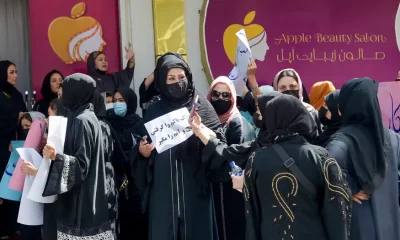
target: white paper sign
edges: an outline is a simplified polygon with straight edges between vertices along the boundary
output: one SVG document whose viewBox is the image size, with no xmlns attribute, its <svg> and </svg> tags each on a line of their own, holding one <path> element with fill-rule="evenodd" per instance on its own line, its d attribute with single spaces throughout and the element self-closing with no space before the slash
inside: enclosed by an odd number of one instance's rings
<svg viewBox="0 0 400 240">
<path fill-rule="evenodd" d="M 247 76 L 247 72 L 248 66 L 252 57 L 252 53 L 244 29 L 242 29 L 235 34 L 238 38 L 238 44 L 236 50 L 235 61 L 236 59 L 236 65 L 229 74 L 228 77 L 233 82 L 238 96 L 241 96 L 246 85 Z"/>
<path fill-rule="evenodd" d="M 39 167 L 37 175 L 28 194 L 27 198 L 33 201 L 43 203 L 54 203 L 57 199 L 57 195 L 43 197 L 44 190 L 47 180 L 51 163 L 51 160 L 43 158 Z M 64 149 L 65 138 L 66 132 L 67 122 L 67 118 L 59 116 L 49 116 L 49 127 L 47 143 L 55 147 L 57 153 L 63 153 Z"/>
<path fill-rule="evenodd" d="M 25 178 L 20 206 L 18 216 L 17 222 L 24 225 L 33 226 L 43 225 L 43 204 L 32 201 L 26 198 L 30 190 L 35 177 L 33 176 L 26 175 Z M 42 159 L 42 157 L 35 149 L 31 148 L 17 148 L 17 150 L 23 160 L 31 162 L 36 168 L 38 168 Z M 20 169 L 16 169 L 16 171 Z"/>
<path fill-rule="evenodd" d="M 149 122 L 145 123 L 145 126 L 158 153 L 162 153 L 162 152 L 171 148 L 185 141 L 194 134 L 193 133 L 188 121 L 189 117 L 189 112 L 186 108 L 182 108 L 159 117 Z"/>
</svg>

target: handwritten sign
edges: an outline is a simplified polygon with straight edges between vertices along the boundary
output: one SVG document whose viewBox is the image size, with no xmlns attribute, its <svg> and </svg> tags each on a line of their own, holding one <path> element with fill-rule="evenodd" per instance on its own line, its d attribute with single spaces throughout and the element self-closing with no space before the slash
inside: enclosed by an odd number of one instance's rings
<svg viewBox="0 0 400 240">
<path fill-rule="evenodd" d="M 397 133 L 400 133 L 400 111 L 399 113 L 400 105 L 400 82 L 380 82 L 378 92 L 378 97 L 381 111 L 383 124 L 390 129 Z"/>
<path fill-rule="evenodd" d="M 236 64 L 230 73 L 229 72 L 228 78 L 233 82 L 238 96 L 242 95 L 244 88 L 246 84 L 247 74 L 247 69 L 249 64 L 252 57 L 252 53 L 244 29 L 242 29 L 236 33 L 237 38 L 238 36 L 238 41 L 235 58 Z"/>
<path fill-rule="evenodd" d="M 189 112 L 186 108 L 182 108 L 159 117 L 149 122 L 145 123 L 145 126 L 158 153 L 161 153 L 185 141 L 194 134 L 193 133 L 188 121 L 189 117 Z"/>
</svg>

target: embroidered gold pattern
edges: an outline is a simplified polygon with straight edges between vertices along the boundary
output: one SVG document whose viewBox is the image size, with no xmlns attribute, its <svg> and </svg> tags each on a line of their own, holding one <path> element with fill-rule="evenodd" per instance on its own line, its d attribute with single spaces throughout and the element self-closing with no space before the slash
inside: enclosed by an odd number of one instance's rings
<svg viewBox="0 0 400 240">
<path fill-rule="evenodd" d="M 350 198 L 347 192 L 342 187 L 331 184 L 329 179 L 328 168 L 333 165 L 337 167 L 339 174 L 339 179 L 342 179 L 342 172 L 341 168 L 338 164 L 336 160 L 332 158 L 328 158 L 324 163 L 323 172 L 325 180 L 328 186 L 328 189 L 331 190 L 331 191 L 343 196 L 345 199 L 349 201 L 350 199 Z M 332 201 L 335 198 L 331 198 Z"/>
<path fill-rule="evenodd" d="M 281 195 L 278 188 L 278 184 L 281 179 L 289 179 L 292 184 L 292 189 L 289 195 L 296 196 L 297 194 L 298 188 L 298 184 L 297 180 L 294 176 L 293 174 L 286 172 L 284 173 L 279 173 L 273 178 L 272 182 L 272 186 L 273 192 L 279 204 L 285 212 L 292 222 L 294 222 L 295 217 L 292 211 Z"/>
</svg>

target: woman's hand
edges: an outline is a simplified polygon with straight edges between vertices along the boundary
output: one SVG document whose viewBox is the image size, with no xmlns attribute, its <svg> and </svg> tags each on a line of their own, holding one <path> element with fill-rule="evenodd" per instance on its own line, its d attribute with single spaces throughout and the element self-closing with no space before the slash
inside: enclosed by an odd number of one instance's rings
<svg viewBox="0 0 400 240">
<path fill-rule="evenodd" d="M 243 188 L 244 182 L 244 170 L 243 173 L 241 176 L 231 176 L 232 180 L 233 189 L 239 190 L 240 192 Z"/>
<path fill-rule="evenodd" d="M 142 156 L 147 158 L 150 157 L 151 154 L 154 149 L 154 145 L 147 142 L 147 136 L 144 136 L 140 142 L 139 148 L 139 152 L 140 152 Z"/>
<path fill-rule="evenodd" d="M 18 120 L 18 124 L 19 123 L 24 114 L 24 112 L 19 112 Z"/>
<path fill-rule="evenodd" d="M 201 118 L 198 114 L 197 112 L 194 112 L 193 116 L 189 119 L 189 124 L 192 128 L 192 129 L 196 136 L 200 133 L 202 124 L 201 122 Z"/>
<path fill-rule="evenodd" d="M 9 147 L 9 152 L 12 152 L 13 150 L 12 144 L 10 142 Z"/>
<path fill-rule="evenodd" d="M 125 57 L 128 61 L 129 59 L 129 63 L 134 65 L 135 63 L 135 55 L 134 51 L 130 48 L 129 47 L 125 47 L 126 54 Z"/>
<path fill-rule="evenodd" d="M 357 203 L 360 204 L 362 204 L 361 200 L 362 201 L 366 201 L 370 199 L 370 195 L 369 197 L 363 190 L 359 190 L 361 191 L 356 194 L 352 195 L 352 200 Z"/>
<path fill-rule="evenodd" d="M 255 74 L 257 70 L 257 66 L 254 60 L 252 59 L 251 59 L 249 64 L 248 66 L 247 75 L 250 79 L 251 76 L 255 76 Z"/>
<path fill-rule="evenodd" d="M 43 156 L 51 160 L 55 160 L 56 154 L 56 152 L 55 148 L 48 144 L 44 147 L 43 152 Z"/>
<path fill-rule="evenodd" d="M 31 162 L 27 161 L 23 161 L 23 162 L 20 169 L 21 169 L 22 173 L 27 174 L 25 175 L 36 176 L 38 171 L 38 170 Z"/>
</svg>

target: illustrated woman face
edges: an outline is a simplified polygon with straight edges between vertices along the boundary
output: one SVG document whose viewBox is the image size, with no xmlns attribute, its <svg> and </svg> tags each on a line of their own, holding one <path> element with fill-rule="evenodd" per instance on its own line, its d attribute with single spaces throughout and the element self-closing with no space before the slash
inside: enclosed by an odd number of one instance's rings
<svg viewBox="0 0 400 240">
<path fill-rule="evenodd" d="M 96 68 L 97 69 L 101 71 L 106 72 L 108 68 L 108 63 L 107 58 L 105 54 L 101 54 L 97 56 L 95 60 Z"/>
<path fill-rule="evenodd" d="M 62 76 L 58 73 L 53 73 L 55 74 L 52 74 L 50 82 L 51 90 L 54 93 L 58 93 L 58 92 L 60 88 L 60 86 L 63 80 Z"/>
<path fill-rule="evenodd" d="M 299 90 L 299 85 L 297 81 L 293 77 L 287 76 L 283 76 L 278 82 L 278 91 L 281 92 L 289 90 Z"/>
<path fill-rule="evenodd" d="M 262 39 L 256 44 L 250 47 L 253 54 L 253 58 L 258 60 L 260 61 L 264 61 L 268 50 L 269 50 L 269 47 L 267 43 L 267 35 L 265 31 L 262 34 Z"/>
<path fill-rule="evenodd" d="M 15 65 L 11 65 L 8 67 L 7 74 L 8 72 L 8 77 L 7 79 L 8 83 L 12 84 L 10 85 L 15 85 L 17 80 L 17 72 L 16 67 Z"/>
</svg>

